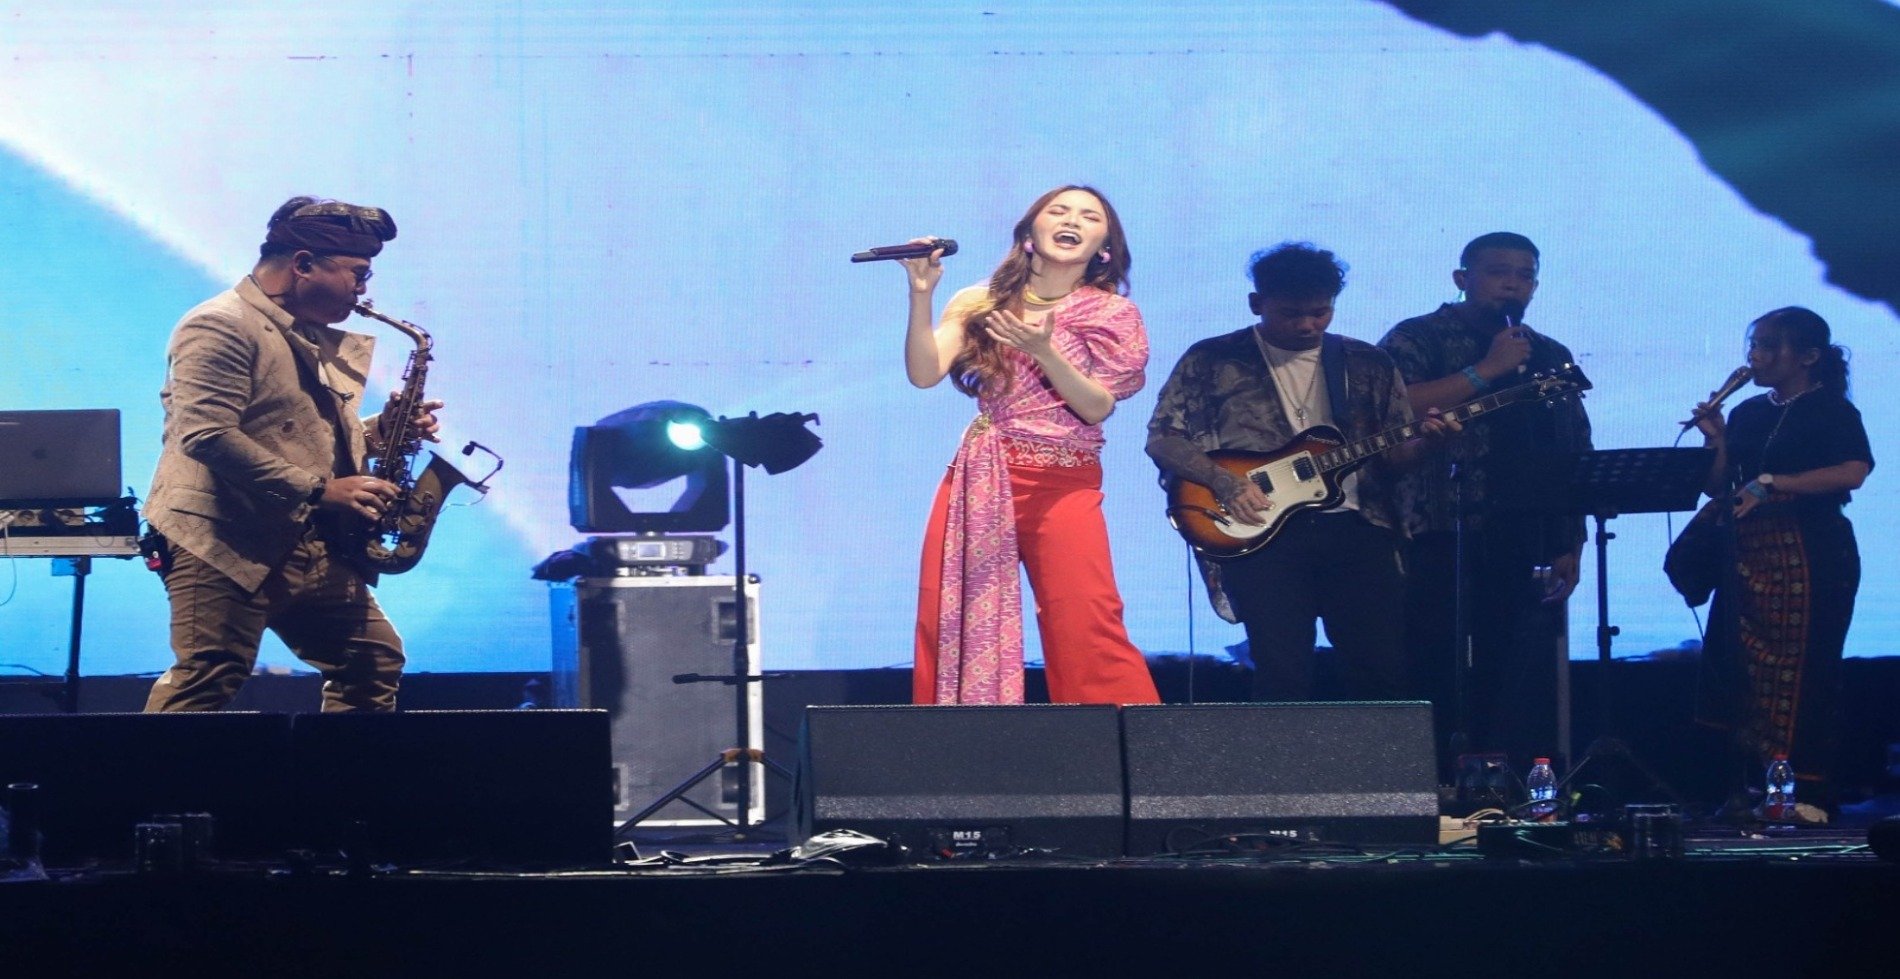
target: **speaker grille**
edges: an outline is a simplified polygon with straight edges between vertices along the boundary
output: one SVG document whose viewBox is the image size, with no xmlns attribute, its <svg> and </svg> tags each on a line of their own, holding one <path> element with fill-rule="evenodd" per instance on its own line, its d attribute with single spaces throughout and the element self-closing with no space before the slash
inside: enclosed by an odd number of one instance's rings
<svg viewBox="0 0 1900 979">
<path fill-rule="evenodd" d="M 1129 812 L 1129 853 L 1138 855 L 1168 852 L 1183 830 L 1200 829 L 1203 837 L 1235 833 L 1262 833 L 1311 841 L 1362 843 L 1435 843 L 1438 802 L 1432 769 L 1430 704 L 1409 702 L 1315 703 L 1129 707 L 1123 713 Z"/>
<path fill-rule="evenodd" d="M 554 631 L 554 680 L 557 705 L 608 711 L 615 778 L 615 818 L 625 819 L 654 801 L 728 749 L 738 746 L 734 687 L 717 682 L 674 683 L 672 677 L 685 673 L 728 675 L 733 672 L 734 579 L 729 576 L 678 577 L 660 576 L 582 580 L 550 589 Z M 684 798 L 728 818 L 738 817 L 736 777 L 753 778 L 751 823 L 764 819 L 764 781 L 760 766 L 733 767 L 691 789 Z M 673 802 L 642 824 L 650 826 L 718 824 L 718 820 L 682 802 Z M 759 662 L 758 583 L 748 584 L 750 619 L 747 672 L 757 672 Z M 761 683 L 744 685 L 752 747 L 761 747 Z"/>
<path fill-rule="evenodd" d="M 801 739 L 799 781 L 799 838 L 834 829 L 853 829 L 927 852 L 946 830 L 999 829 L 1011 847 L 1049 849 L 1077 855 L 1108 856 L 1120 854 L 1123 810 L 1117 713 L 1113 706 L 1037 705 L 1032 706 L 816 707 L 808 709 Z"/>
</svg>

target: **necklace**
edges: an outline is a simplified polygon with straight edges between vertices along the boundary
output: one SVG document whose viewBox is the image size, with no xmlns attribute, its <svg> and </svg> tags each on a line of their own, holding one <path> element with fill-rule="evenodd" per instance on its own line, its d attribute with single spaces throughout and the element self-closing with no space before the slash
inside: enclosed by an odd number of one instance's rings
<svg viewBox="0 0 1900 979">
<path fill-rule="evenodd" d="M 1822 386 L 1817 383 L 1793 395 L 1783 399 L 1777 391 L 1771 389 L 1768 394 L 1770 402 L 1779 407 L 1784 407 Z"/>
<path fill-rule="evenodd" d="M 1767 458 L 1768 452 L 1782 428 L 1790 412 L 1787 408 L 1806 394 L 1818 389 L 1821 385 L 1817 383 L 1785 400 L 1780 399 L 1777 392 L 1771 389 L 1768 396 L 1771 403 L 1783 409 L 1763 444 L 1756 472 L 1766 472 Z"/>
<path fill-rule="evenodd" d="M 1023 296 L 1026 303 L 1037 305 L 1052 305 L 1067 297 L 1068 293 L 1052 298 L 1045 298 L 1038 295 L 1025 284 L 1023 292 Z"/>
<path fill-rule="evenodd" d="M 1312 372 L 1308 377 L 1304 392 L 1293 403 L 1295 420 L 1301 429 L 1305 428 L 1321 371 L 1317 350 L 1313 352 Z M 1293 394 L 1291 386 L 1282 376 L 1280 368 L 1264 340 L 1260 340 L 1256 331 L 1256 338 L 1259 342 L 1271 375 L 1277 388 L 1289 396 Z M 1287 359 L 1289 364 L 1299 357 L 1303 352 L 1297 352 Z"/>
</svg>

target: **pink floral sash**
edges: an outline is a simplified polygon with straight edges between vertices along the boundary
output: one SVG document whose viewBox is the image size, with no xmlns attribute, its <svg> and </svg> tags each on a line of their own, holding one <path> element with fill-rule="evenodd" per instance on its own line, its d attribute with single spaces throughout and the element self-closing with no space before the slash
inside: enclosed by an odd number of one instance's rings
<svg viewBox="0 0 1900 979">
<path fill-rule="evenodd" d="M 967 428 L 952 465 L 942 559 L 936 699 L 938 703 L 1022 703 L 1024 698 L 1023 627 L 1018 544 L 1012 494 L 1001 436 L 987 415 L 981 415 Z"/>
</svg>

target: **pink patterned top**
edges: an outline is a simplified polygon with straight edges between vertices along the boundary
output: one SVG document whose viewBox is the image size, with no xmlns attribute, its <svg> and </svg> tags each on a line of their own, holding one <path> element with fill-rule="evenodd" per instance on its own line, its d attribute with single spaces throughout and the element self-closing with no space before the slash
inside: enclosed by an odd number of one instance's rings
<svg viewBox="0 0 1900 979">
<path fill-rule="evenodd" d="M 1007 392 L 978 398 L 979 415 L 965 433 L 952 465 L 939 600 L 937 703 L 1021 703 L 1023 699 L 1023 620 L 1018 567 L 1020 562 L 1008 465 L 1077 466 L 1095 463 L 1104 441 L 1101 425 L 1086 423 L 1068 407 L 1029 355 L 1009 349 L 1014 381 Z M 1048 312 L 1054 325 L 1053 344 L 1079 371 L 1104 386 L 1117 401 L 1126 399 L 1142 389 L 1149 349 L 1138 307 L 1124 297 L 1092 287 L 1075 290 Z"/>
</svg>

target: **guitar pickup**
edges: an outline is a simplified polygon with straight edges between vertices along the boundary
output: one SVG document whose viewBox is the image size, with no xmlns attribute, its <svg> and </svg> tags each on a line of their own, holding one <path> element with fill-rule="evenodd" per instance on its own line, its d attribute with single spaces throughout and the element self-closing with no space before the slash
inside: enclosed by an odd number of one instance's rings
<svg viewBox="0 0 1900 979">
<path fill-rule="evenodd" d="M 1273 491 L 1271 476 L 1265 467 L 1254 470 L 1248 474 L 1248 479 L 1263 492 L 1270 495 Z"/>
<path fill-rule="evenodd" d="M 1317 477 L 1318 471 L 1311 457 L 1302 457 L 1294 460 L 1293 467 L 1296 477 L 1302 482 L 1311 480 Z"/>
</svg>

